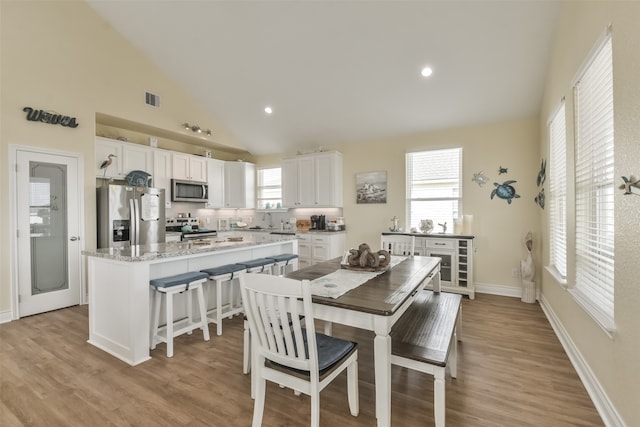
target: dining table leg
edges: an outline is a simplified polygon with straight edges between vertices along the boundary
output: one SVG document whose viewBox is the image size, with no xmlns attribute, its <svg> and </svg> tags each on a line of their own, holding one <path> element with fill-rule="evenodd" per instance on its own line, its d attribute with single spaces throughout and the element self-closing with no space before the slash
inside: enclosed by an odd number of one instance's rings
<svg viewBox="0 0 640 427">
<path fill-rule="evenodd" d="M 376 409 L 377 427 L 389 427 L 391 424 L 391 338 L 389 334 L 390 325 L 383 321 L 376 323 L 376 336 L 374 340 L 374 356 L 375 378 Z"/>
</svg>

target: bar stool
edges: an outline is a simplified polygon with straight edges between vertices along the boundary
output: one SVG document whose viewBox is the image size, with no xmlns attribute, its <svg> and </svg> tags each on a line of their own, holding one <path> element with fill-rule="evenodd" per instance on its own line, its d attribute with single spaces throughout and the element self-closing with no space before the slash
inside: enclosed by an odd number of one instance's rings
<svg viewBox="0 0 640 427">
<path fill-rule="evenodd" d="M 286 254 L 282 254 L 270 256 L 266 258 L 271 259 L 274 261 L 273 275 L 285 275 L 287 272 L 287 267 L 291 267 L 290 271 L 294 271 L 298 269 L 298 255 L 296 254 L 284 253 Z"/>
<path fill-rule="evenodd" d="M 213 281 L 216 288 L 216 308 L 207 311 L 207 321 L 217 325 L 217 335 L 222 335 L 222 321 L 224 317 L 230 317 L 243 311 L 242 304 L 234 305 L 235 301 L 234 292 L 235 287 L 234 280 L 237 280 L 238 274 L 246 271 L 246 268 L 240 264 L 228 264 L 214 268 L 201 270 L 201 272 L 207 274 L 210 281 Z M 222 298 L 222 287 L 226 283 L 229 287 L 229 302 L 223 305 Z"/>
<path fill-rule="evenodd" d="M 275 261 L 271 259 L 267 258 L 260 258 L 252 260 L 237 263 L 236 264 L 244 266 L 244 267 L 248 273 L 260 273 L 271 274 L 273 266 L 275 265 Z"/>
<path fill-rule="evenodd" d="M 150 280 L 150 285 L 155 291 L 153 306 L 153 322 L 151 334 L 150 347 L 153 350 L 158 342 L 165 342 L 167 346 L 167 357 L 173 357 L 173 338 L 186 333 L 191 334 L 194 329 L 202 329 L 205 342 L 210 340 L 204 297 L 202 285 L 208 278 L 207 274 L 199 272 L 189 272 L 172 276 Z M 187 324 L 181 328 L 173 329 L 184 319 L 174 322 L 173 301 L 173 296 L 187 291 Z M 192 315 L 192 300 L 191 291 L 196 291 L 200 314 L 200 322 L 194 322 Z M 162 327 L 159 326 L 160 309 L 163 295 L 166 295 L 166 326 Z M 164 335 L 160 331 L 164 329 Z"/>
</svg>

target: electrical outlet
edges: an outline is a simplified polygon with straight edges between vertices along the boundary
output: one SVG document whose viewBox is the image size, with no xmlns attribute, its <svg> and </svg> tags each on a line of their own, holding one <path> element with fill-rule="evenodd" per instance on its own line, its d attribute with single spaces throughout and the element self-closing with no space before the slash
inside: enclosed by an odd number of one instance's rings
<svg viewBox="0 0 640 427">
<path fill-rule="evenodd" d="M 512 278 L 519 278 L 520 276 L 520 270 L 517 268 L 513 268 L 512 271 Z"/>
</svg>

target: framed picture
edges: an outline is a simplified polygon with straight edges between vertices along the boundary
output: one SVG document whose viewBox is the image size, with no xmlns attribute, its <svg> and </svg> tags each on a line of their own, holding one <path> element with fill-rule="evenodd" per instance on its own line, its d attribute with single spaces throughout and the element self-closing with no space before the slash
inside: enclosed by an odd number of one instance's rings
<svg viewBox="0 0 640 427">
<path fill-rule="evenodd" d="M 387 203 L 387 171 L 377 171 L 375 172 L 364 172 L 356 174 L 356 186 L 357 204 L 366 204 Z"/>
</svg>

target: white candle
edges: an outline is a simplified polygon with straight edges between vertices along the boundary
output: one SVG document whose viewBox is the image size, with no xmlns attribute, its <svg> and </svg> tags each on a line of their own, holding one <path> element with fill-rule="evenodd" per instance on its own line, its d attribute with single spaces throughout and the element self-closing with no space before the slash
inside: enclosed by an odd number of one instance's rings
<svg viewBox="0 0 640 427">
<path fill-rule="evenodd" d="M 463 215 L 463 234 L 467 235 L 471 235 L 472 233 L 473 215 Z"/>
</svg>

